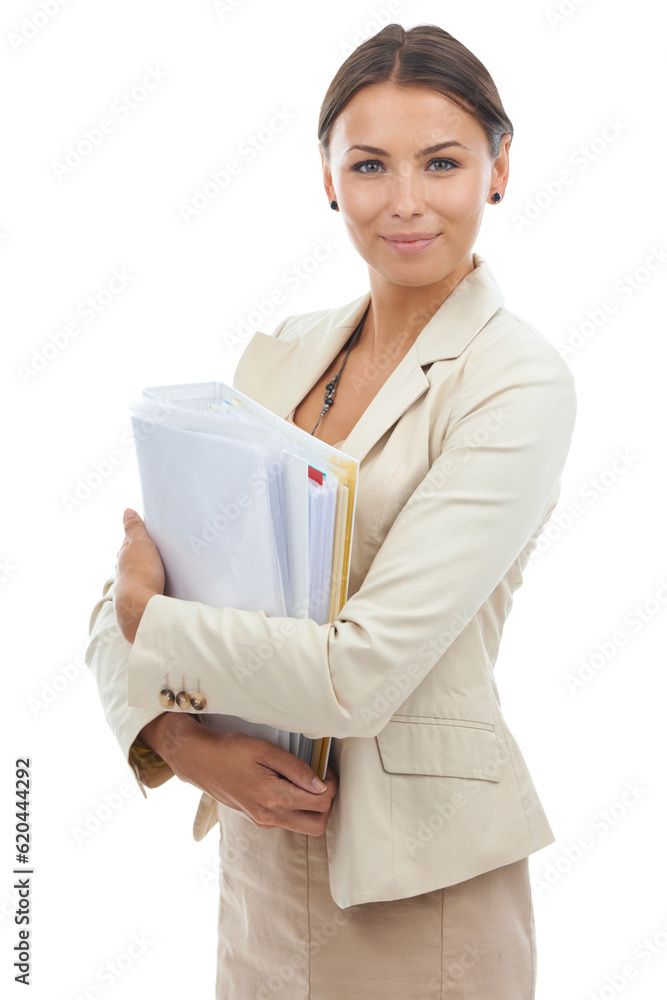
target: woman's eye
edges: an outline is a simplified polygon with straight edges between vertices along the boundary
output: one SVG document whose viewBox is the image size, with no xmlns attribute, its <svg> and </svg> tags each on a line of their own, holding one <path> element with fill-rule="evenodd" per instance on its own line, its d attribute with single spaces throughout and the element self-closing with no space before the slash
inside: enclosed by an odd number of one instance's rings
<svg viewBox="0 0 667 1000">
<path fill-rule="evenodd" d="M 380 161 L 374 160 L 367 160 L 354 165 L 353 169 L 360 172 L 364 173 L 368 173 L 369 171 L 364 170 L 360 169 L 367 166 L 381 166 Z M 370 172 L 376 172 L 378 171 L 371 170 Z"/>
<path fill-rule="evenodd" d="M 456 163 L 449 159 L 442 158 L 438 158 L 433 160 L 430 165 L 437 164 L 446 164 L 448 169 L 442 170 L 438 170 L 435 172 L 449 172 L 449 167 L 455 167 Z"/>
</svg>

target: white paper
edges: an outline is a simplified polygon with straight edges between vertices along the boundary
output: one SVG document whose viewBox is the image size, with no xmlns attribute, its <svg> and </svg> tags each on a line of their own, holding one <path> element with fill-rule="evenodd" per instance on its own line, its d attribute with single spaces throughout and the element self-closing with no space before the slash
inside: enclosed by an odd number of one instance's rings
<svg viewBox="0 0 667 1000">
<path fill-rule="evenodd" d="M 230 606 L 246 610 L 261 610 L 269 616 L 310 617 L 321 625 L 329 618 L 337 490 L 348 491 L 338 483 L 339 468 L 330 464 L 333 455 L 350 458 L 223 383 L 200 383 L 146 389 L 142 400 L 130 406 L 142 487 L 146 527 L 157 545 L 165 566 L 167 595 L 219 607 Z M 242 731 L 280 746 L 309 762 L 314 741 L 301 735 L 203 709 L 202 722 L 221 732 Z M 133 678 L 129 678 L 131 703 L 148 706 L 149 692 L 136 701 Z M 308 474 L 309 465 L 323 473 L 323 484 L 317 483 Z"/>
</svg>

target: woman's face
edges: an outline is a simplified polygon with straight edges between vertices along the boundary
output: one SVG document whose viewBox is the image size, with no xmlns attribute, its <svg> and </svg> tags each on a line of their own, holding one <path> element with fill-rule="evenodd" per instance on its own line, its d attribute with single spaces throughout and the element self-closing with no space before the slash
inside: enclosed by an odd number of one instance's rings
<svg viewBox="0 0 667 1000">
<path fill-rule="evenodd" d="M 403 285 L 426 285 L 439 281 L 459 267 L 472 267 L 472 250 L 482 219 L 485 204 L 496 190 L 503 194 L 509 169 L 508 158 L 509 135 L 505 136 L 496 162 L 490 156 L 486 134 L 474 117 L 443 95 L 423 86 L 399 87 L 388 82 L 369 85 L 356 94 L 335 120 L 331 135 L 328 164 L 323 160 L 324 183 L 330 201 L 335 198 L 352 242 L 368 265 L 390 282 Z M 425 244 L 401 245 L 391 239 L 401 235 L 413 238 L 420 234 L 434 238 Z"/>
</svg>

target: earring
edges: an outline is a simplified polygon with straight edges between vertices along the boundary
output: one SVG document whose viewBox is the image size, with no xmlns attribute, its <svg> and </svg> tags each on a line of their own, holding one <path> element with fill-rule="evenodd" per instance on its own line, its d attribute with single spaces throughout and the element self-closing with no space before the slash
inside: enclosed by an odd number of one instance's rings
<svg viewBox="0 0 667 1000">
<path fill-rule="evenodd" d="M 331 209 L 337 211 L 338 209 L 338 204 L 335 200 L 331 200 L 330 205 Z"/>
<path fill-rule="evenodd" d="M 493 196 L 492 197 L 493 202 L 497 204 L 501 201 L 502 197 L 502 196 L 499 192 L 495 192 Z"/>
</svg>

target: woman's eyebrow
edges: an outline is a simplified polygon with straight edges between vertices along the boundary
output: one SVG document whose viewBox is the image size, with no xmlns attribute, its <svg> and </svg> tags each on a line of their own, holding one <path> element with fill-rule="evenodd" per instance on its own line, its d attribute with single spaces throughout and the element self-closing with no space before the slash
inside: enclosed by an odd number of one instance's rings
<svg viewBox="0 0 667 1000">
<path fill-rule="evenodd" d="M 419 150 L 414 156 L 418 158 L 448 147 L 458 147 L 466 150 L 472 152 L 470 148 L 455 140 L 452 140 Z M 390 156 L 388 152 L 380 148 L 367 145 L 353 145 L 346 150 L 346 153 L 356 149 L 379 155 Z"/>
</svg>

